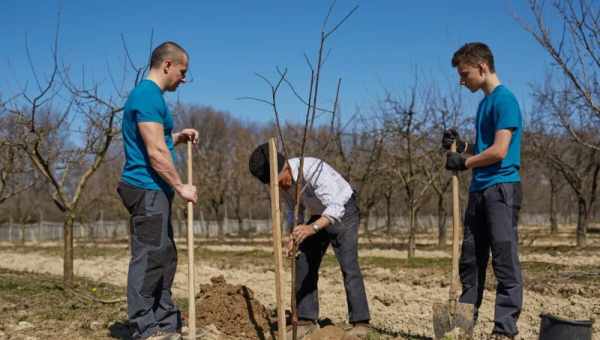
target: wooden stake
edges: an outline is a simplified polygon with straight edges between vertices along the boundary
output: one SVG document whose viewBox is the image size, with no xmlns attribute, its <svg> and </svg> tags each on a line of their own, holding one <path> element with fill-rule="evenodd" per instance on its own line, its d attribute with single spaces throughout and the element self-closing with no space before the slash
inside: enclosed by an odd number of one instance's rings
<svg viewBox="0 0 600 340">
<path fill-rule="evenodd" d="M 452 262 L 451 279 L 451 284 L 449 300 L 449 304 L 452 315 L 456 315 L 456 305 L 458 301 L 460 284 L 459 277 L 459 256 L 460 228 L 459 188 L 458 172 L 453 172 L 452 179 L 453 226 Z M 452 334 L 454 339 L 460 339 L 460 329 L 457 327 L 453 329 Z M 451 146 L 451 151 L 456 152 L 458 148 L 455 141 Z"/>
<path fill-rule="evenodd" d="M 189 302 L 188 311 L 188 317 L 189 339 L 196 340 L 196 328 L 195 305 L 195 291 L 194 250 L 193 213 L 193 202 L 187 202 L 187 216 L 188 218 L 187 233 L 188 263 L 188 304 Z M 187 141 L 187 166 L 188 184 L 192 185 L 192 141 Z"/>
<path fill-rule="evenodd" d="M 273 248 L 275 261 L 275 277 L 276 295 L 278 326 L 278 340 L 286 340 L 286 335 L 285 313 L 283 302 L 283 260 L 281 236 L 280 204 L 279 195 L 278 177 L 277 154 L 275 139 L 271 138 L 269 142 L 270 174 L 271 213 L 272 217 Z"/>
</svg>

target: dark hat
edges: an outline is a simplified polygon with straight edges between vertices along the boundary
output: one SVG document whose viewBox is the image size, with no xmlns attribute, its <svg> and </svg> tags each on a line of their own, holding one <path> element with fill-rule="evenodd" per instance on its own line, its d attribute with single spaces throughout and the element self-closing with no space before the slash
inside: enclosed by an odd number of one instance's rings
<svg viewBox="0 0 600 340">
<path fill-rule="evenodd" d="M 266 185 L 270 182 L 269 151 L 268 143 L 264 143 L 256 148 L 252 153 L 249 159 L 249 169 L 253 176 L 257 178 Z M 284 156 L 277 152 L 278 173 L 282 171 L 285 163 L 285 159 Z"/>
</svg>

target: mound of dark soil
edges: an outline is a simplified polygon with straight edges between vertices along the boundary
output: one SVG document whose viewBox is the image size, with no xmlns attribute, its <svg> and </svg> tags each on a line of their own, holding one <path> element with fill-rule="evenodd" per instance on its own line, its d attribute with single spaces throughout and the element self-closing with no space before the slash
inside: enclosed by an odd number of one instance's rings
<svg viewBox="0 0 600 340">
<path fill-rule="evenodd" d="M 223 276 L 219 276 L 211 278 L 211 284 L 201 285 L 196 300 L 197 327 L 204 327 L 212 324 L 222 333 L 232 337 L 247 339 L 261 339 L 270 338 L 273 333 L 271 332 L 270 315 L 269 310 L 261 304 L 258 300 L 254 299 L 254 295 L 251 289 L 242 285 L 231 285 L 226 282 Z"/>
</svg>

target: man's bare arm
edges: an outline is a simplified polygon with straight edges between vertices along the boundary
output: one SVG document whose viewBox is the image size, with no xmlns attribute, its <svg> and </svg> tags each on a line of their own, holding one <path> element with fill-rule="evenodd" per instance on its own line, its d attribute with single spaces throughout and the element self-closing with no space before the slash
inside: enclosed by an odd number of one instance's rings
<svg viewBox="0 0 600 340">
<path fill-rule="evenodd" d="M 496 131 L 494 141 L 494 142 L 491 146 L 481 153 L 467 158 L 465 164 L 467 168 L 483 167 L 502 161 L 506 157 L 512 136 L 512 130 L 508 129 L 503 129 Z"/>
<path fill-rule="evenodd" d="M 189 201 L 196 202 L 196 190 L 194 186 L 183 184 L 179 175 L 174 165 L 171 154 L 166 144 L 163 132 L 164 129 L 162 124 L 154 122 L 143 122 L 137 124 L 146 148 L 147 153 L 149 157 L 151 167 L 183 198 Z"/>
</svg>

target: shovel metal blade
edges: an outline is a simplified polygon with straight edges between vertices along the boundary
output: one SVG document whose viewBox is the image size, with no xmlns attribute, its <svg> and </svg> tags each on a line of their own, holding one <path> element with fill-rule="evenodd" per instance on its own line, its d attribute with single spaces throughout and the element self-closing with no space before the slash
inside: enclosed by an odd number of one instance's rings
<svg viewBox="0 0 600 340">
<path fill-rule="evenodd" d="M 470 304 L 460 303 L 456 303 L 455 306 L 454 318 L 453 319 L 454 326 L 464 331 L 464 333 L 468 335 L 472 334 L 474 326 L 474 305 Z"/>
<path fill-rule="evenodd" d="M 474 306 L 470 304 L 459 303 L 455 303 L 446 304 L 440 303 L 435 303 L 433 306 L 433 321 L 434 335 L 435 339 L 442 339 L 444 335 L 456 328 L 460 329 L 467 339 L 472 334 L 474 325 Z"/>
<path fill-rule="evenodd" d="M 442 339 L 444 335 L 452 329 L 451 325 L 451 321 L 450 312 L 448 304 L 438 303 L 433 304 L 433 317 L 434 339 Z"/>
</svg>

